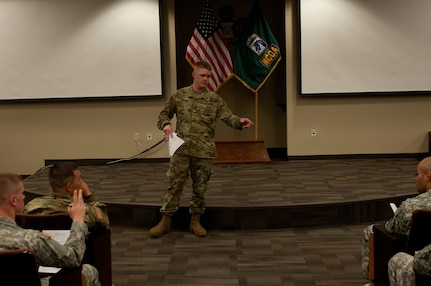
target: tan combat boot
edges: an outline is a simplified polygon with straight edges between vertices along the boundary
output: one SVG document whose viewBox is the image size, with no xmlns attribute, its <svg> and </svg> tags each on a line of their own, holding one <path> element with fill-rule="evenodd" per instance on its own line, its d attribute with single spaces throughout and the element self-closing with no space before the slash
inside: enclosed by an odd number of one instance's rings
<svg viewBox="0 0 431 286">
<path fill-rule="evenodd" d="M 207 235 L 207 231 L 201 226 L 200 221 L 200 214 L 192 214 L 190 225 L 190 230 L 195 236 L 199 237 L 203 237 Z"/>
<path fill-rule="evenodd" d="M 159 237 L 170 230 L 171 218 L 171 216 L 164 214 L 163 214 L 161 219 L 159 223 L 154 227 L 149 230 L 150 234 L 154 237 Z"/>
</svg>

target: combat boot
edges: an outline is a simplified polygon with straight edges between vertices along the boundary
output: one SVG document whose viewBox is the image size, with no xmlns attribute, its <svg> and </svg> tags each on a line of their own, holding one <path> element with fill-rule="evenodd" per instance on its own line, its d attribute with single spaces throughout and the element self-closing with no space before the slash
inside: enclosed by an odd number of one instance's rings
<svg viewBox="0 0 431 286">
<path fill-rule="evenodd" d="M 163 214 L 161 219 L 159 223 L 154 227 L 149 230 L 150 234 L 154 237 L 159 237 L 170 230 L 171 218 L 172 217 L 166 214 Z"/>
<path fill-rule="evenodd" d="M 192 214 L 191 219 L 190 226 L 190 230 L 195 236 L 199 237 L 203 237 L 207 235 L 207 231 L 201 226 L 200 221 L 200 214 Z"/>
</svg>

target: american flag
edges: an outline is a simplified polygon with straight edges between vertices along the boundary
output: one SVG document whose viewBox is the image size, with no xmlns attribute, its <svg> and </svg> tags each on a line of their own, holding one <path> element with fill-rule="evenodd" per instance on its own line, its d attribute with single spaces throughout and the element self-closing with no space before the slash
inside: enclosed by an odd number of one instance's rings
<svg viewBox="0 0 431 286">
<path fill-rule="evenodd" d="M 205 3 L 199 19 L 197 23 L 190 41 L 187 47 L 185 58 L 193 68 L 198 61 L 207 61 L 212 67 L 212 76 L 209 83 L 208 88 L 213 91 L 217 91 L 223 84 L 233 76 L 233 67 L 231 58 L 218 21 L 210 4 L 209 0 L 205 0 Z"/>
</svg>

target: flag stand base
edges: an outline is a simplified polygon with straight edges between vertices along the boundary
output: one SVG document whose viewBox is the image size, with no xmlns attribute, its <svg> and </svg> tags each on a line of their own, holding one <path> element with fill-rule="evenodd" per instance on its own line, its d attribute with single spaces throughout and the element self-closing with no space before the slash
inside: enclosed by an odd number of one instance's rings
<svg viewBox="0 0 431 286">
<path fill-rule="evenodd" d="M 221 140 L 215 142 L 216 146 L 217 156 L 212 163 L 216 164 L 222 164 L 245 163 L 271 163 L 268 153 L 263 140 Z"/>
</svg>

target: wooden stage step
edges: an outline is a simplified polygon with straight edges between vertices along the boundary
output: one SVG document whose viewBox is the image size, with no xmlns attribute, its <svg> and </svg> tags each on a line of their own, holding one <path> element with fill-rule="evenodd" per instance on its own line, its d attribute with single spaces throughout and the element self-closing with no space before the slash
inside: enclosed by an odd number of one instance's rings
<svg viewBox="0 0 431 286">
<path fill-rule="evenodd" d="M 264 140 L 221 140 L 216 142 L 216 148 L 217 156 L 214 161 L 214 164 L 225 164 L 236 163 L 240 164 L 249 163 L 271 163 L 267 150 L 265 146 Z"/>
</svg>

